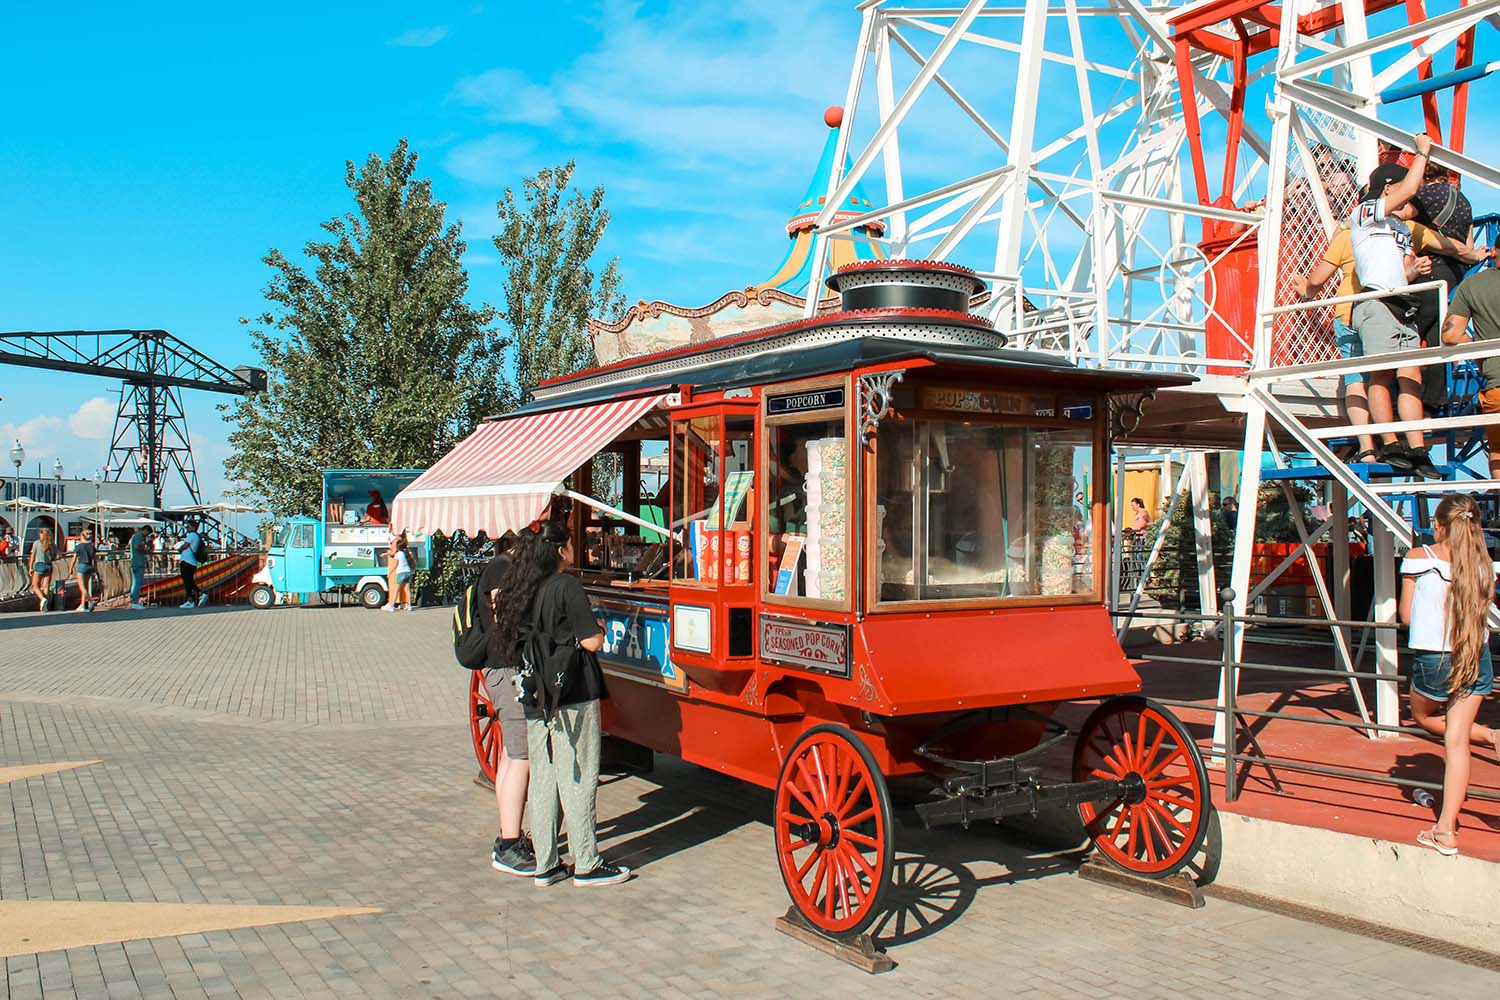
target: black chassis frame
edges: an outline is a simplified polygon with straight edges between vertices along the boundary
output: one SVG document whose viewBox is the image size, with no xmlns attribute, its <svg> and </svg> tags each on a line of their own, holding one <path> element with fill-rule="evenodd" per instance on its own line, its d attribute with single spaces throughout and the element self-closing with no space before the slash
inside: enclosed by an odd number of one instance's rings
<svg viewBox="0 0 1500 1000">
<path fill-rule="evenodd" d="M 926 828 L 957 823 L 966 829 L 974 821 L 997 821 L 1020 815 L 1036 816 L 1042 809 L 1062 805 L 1075 807 L 1084 803 L 1140 802 L 1145 796 L 1145 781 L 1133 772 L 1122 779 L 1096 779 L 1075 782 L 1043 783 L 1040 759 L 1072 734 L 1068 728 L 1027 708 L 1004 709 L 984 709 L 963 714 L 935 730 L 914 752 L 947 770 L 932 800 L 914 805 L 919 817 Z M 977 761 L 951 758 L 935 752 L 932 748 L 957 733 L 1004 718 L 1014 718 L 1017 713 L 1044 721 L 1046 735 L 1036 747 L 1015 755 Z"/>
</svg>

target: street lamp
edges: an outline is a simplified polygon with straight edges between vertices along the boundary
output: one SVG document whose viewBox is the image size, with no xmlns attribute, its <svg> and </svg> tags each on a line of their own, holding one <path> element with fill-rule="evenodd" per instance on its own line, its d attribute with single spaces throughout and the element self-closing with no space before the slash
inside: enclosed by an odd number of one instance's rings
<svg viewBox="0 0 1500 1000">
<path fill-rule="evenodd" d="M 110 470 L 107 463 L 100 471 L 99 479 L 96 482 L 96 519 L 100 521 L 100 541 L 104 541 L 107 534 L 107 521 L 102 518 L 102 513 L 99 507 L 99 488 L 101 482 L 107 482 Z"/>
<path fill-rule="evenodd" d="M 61 460 L 56 458 L 52 470 L 55 481 L 54 500 L 54 528 L 57 536 L 54 540 L 54 544 L 58 546 L 59 550 L 63 547 L 65 535 L 60 520 L 61 481 L 63 477 L 64 469 Z"/>
<path fill-rule="evenodd" d="M 18 543 L 24 544 L 24 537 L 21 532 L 20 517 L 20 505 L 19 478 L 20 470 L 25 458 L 25 453 L 18 438 L 9 454 L 15 469 L 15 488 L 13 498 L 15 505 L 15 516 L 16 520 L 15 529 L 17 535 Z"/>
</svg>

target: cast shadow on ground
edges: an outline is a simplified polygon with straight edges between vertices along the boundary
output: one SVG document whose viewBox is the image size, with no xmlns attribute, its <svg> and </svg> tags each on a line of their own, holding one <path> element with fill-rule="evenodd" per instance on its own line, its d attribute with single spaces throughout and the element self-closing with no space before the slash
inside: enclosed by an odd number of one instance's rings
<svg viewBox="0 0 1500 1000">
<path fill-rule="evenodd" d="M 964 861 L 918 853 L 898 858 L 895 863 L 891 885 L 883 901 L 882 911 L 868 932 L 879 947 L 889 950 L 932 936 L 955 924 L 975 900 L 980 890 L 1076 871 L 1081 859 L 1073 854 L 1027 855 L 1007 848 L 1002 851 L 1005 872 L 980 879 Z"/>
<path fill-rule="evenodd" d="M 1393 778 L 1423 781 L 1441 785 L 1444 777 L 1443 753 L 1441 744 L 1435 742 L 1430 752 L 1397 755 L 1389 773 Z M 1411 804 L 1414 818 L 1426 823 L 1429 816 L 1436 821 L 1442 802 L 1442 790 L 1431 790 L 1435 800 L 1432 809 L 1423 808 L 1411 800 L 1412 789 L 1403 789 L 1403 795 Z M 1500 817 L 1476 811 L 1472 808 L 1463 808 L 1460 812 L 1465 821 L 1477 822 L 1491 830 L 1500 831 Z"/>
<path fill-rule="evenodd" d="M 124 621 L 184 615 L 198 616 L 250 612 L 254 610 L 247 605 L 211 605 L 202 608 L 188 609 L 169 607 L 100 609 L 90 613 L 82 613 L 73 608 L 65 611 L 39 612 L 33 608 L 14 613 L 0 614 L 0 632 L 43 627 L 100 627 Z"/>
</svg>

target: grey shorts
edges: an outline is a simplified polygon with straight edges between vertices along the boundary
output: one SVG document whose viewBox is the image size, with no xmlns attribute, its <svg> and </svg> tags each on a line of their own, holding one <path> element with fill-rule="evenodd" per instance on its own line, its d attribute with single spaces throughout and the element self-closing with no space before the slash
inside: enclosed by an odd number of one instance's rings
<svg viewBox="0 0 1500 1000">
<path fill-rule="evenodd" d="M 1388 306 L 1379 300 L 1366 300 L 1355 303 L 1351 317 L 1366 356 L 1376 355 L 1419 348 L 1422 344 L 1414 323 L 1397 319 Z"/>
<path fill-rule="evenodd" d="M 514 681 L 515 671 L 511 668 L 500 667 L 496 668 L 484 668 L 485 685 L 495 708 L 498 721 L 501 727 L 502 746 L 507 756 L 517 760 L 525 760 L 529 758 L 527 729 L 523 709 L 517 698 L 517 688 Z"/>
<path fill-rule="evenodd" d="M 1332 324 L 1336 343 L 1341 356 L 1346 359 L 1364 357 L 1364 349 L 1359 334 L 1350 326 L 1335 316 Z M 1345 374 L 1342 381 L 1346 385 L 1361 384 L 1366 378 L 1363 374 L 1355 372 Z"/>
</svg>

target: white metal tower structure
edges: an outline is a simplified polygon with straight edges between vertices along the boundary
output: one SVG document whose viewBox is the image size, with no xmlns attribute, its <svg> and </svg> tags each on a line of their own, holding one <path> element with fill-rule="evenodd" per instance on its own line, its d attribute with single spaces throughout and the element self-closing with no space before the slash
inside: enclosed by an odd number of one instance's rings
<svg viewBox="0 0 1500 1000">
<path fill-rule="evenodd" d="M 822 279 L 828 244 L 879 220 L 889 256 L 945 259 L 975 267 L 992 286 L 989 314 L 1015 345 L 1060 352 L 1082 364 L 1187 371 L 1200 381 L 1151 407 L 1140 431 L 1143 442 L 1189 453 L 1180 488 L 1190 490 L 1199 538 L 1200 591 L 1210 612 L 1217 586 L 1232 585 L 1240 614 L 1251 598 L 1250 563 L 1262 462 L 1297 453 L 1332 480 L 1332 517 L 1317 529 L 1297 524 L 1309 559 L 1319 537 L 1346 538 L 1349 502 L 1369 511 L 1377 567 L 1375 620 L 1394 619 L 1394 552 L 1411 541 L 1410 507 L 1447 489 L 1494 489 L 1491 481 L 1368 482 L 1334 456 L 1324 442 L 1350 432 L 1337 396 L 1343 373 L 1500 354 L 1482 342 L 1351 362 L 1340 358 L 1330 333 L 1332 289 L 1312 304 L 1298 301 L 1292 282 L 1317 260 L 1380 154 L 1379 140 L 1410 150 L 1414 130 L 1434 137 L 1433 161 L 1459 174 L 1476 205 L 1500 185 L 1500 170 L 1464 151 L 1467 100 L 1500 87 L 1475 52 L 1493 41 L 1500 0 L 1286 0 L 1211 0 L 1150 6 L 1137 0 L 979 0 L 947 7 L 864 0 L 831 185 L 818 221 L 814 283 Z M 1215 581 L 1206 550 L 1204 451 L 1243 452 L 1232 579 Z M 1329 618 L 1349 619 L 1347 550 L 1335 545 L 1332 593 L 1321 594 Z M 1427 433 L 1500 422 L 1478 414 L 1418 422 Z M 1395 683 L 1379 682 L 1376 712 L 1382 724 L 1396 721 Z M 1395 676 L 1395 638 L 1384 630 L 1377 649 L 1378 670 Z M 856 184 L 884 204 L 851 216 L 848 202 Z M 1353 670 L 1347 629 L 1331 629 L 1340 662 Z"/>
</svg>

